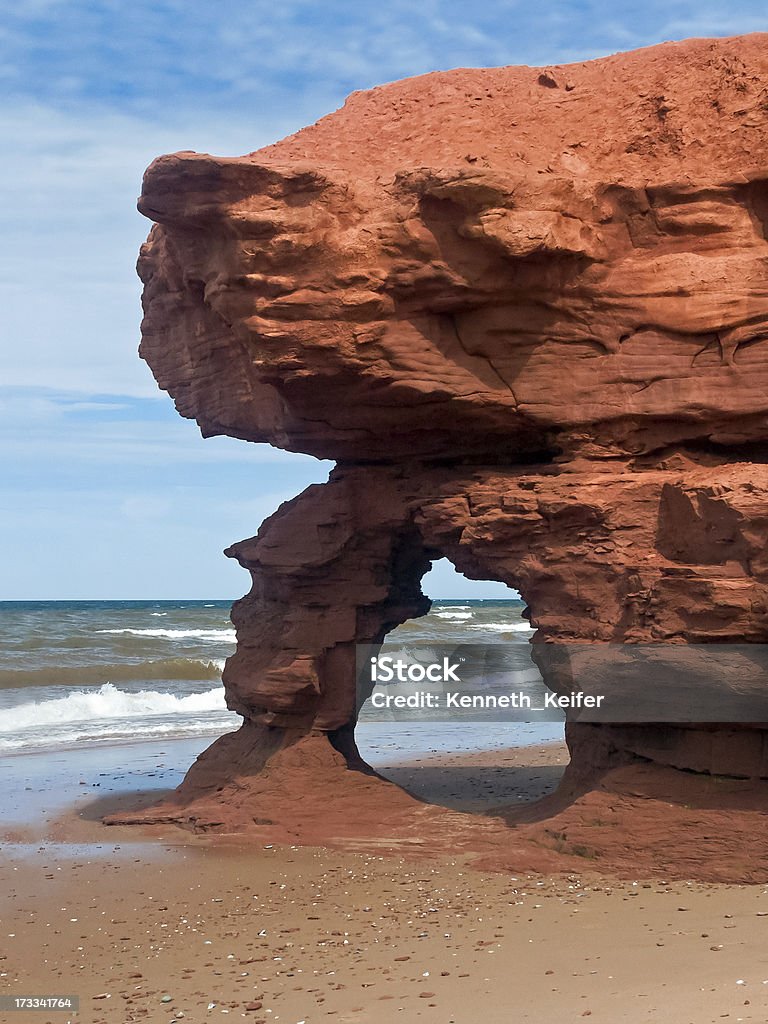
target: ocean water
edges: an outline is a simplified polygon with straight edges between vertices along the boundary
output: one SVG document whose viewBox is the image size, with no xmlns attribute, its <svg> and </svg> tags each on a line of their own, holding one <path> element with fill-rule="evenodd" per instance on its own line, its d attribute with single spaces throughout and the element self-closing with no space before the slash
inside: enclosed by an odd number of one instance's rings
<svg viewBox="0 0 768 1024">
<path fill-rule="evenodd" d="M 235 650 L 235 632 L 229 618 L 229 601 L 96 601 L 88 602 L 1 602 L 0 610 L 0 753 L 8 754 L 175 737 L 216 736 L 240 727 L 241 718 L 226 708 L 220 675 L 226 658 Z M 522 617 L 523 601 L 436 601 L 429 615 L 402 625 L 390 638 L 451 643 L 526 642 L 533 631 Z M 457 729 L 446 723 L 433 723 L 426 732 L 413 725 L 393 731 L 391 724 L 372 722 L 360 727 L 361 746 L 374 755 L 501 747 L 517 742 L 536 742 L 556 736 L 559 730 L 550 723 L 511 730 L 501 726 L 490 736 L 487 726 Z"/>
<path fill-rule="evenodd" d="M 241 719 L 226 709 L 220 675 L 226 658 L 235 650 L 235 632 L 229 617 L 230 601 L 97 601 L 89 602 L 0 602 L 0 753 L 200 734 L 216 735 L 238 727 Z"/>
</svg>

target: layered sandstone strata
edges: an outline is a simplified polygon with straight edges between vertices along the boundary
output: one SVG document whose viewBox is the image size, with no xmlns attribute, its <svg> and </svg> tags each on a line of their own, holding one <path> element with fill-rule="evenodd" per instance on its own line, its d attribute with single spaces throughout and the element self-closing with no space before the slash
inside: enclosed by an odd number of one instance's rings
<svg viewBox="0 0 768 1024">
<path fill-rule="evenodd" d="M 765 643 L 768 636 L 768 164 L 768 35 L 676 43 L 569 67 L 463 70 L 433 74 L 353 95 L 342 109 L 278 144 L 239 159 L 184 153 L 160 158 L 148 169 L 139 208 L 156 223 L 140 258 L 145 310 L 141 353 L 182 414 L 196 419 L 205 435 L 222 433 L 336 460 L 332 478 L 281 507 L 252 538 L 228 550 L 253 576 L 253 588 L 233 609 L 239 645 L 224 674 L 228 703 L 246 719 L 241 733 L 218 742 L 190 773 L 172 817 L 213 821 L 217 801 L 240 806 L 238 824 L 294 771 L 343 789 L 354 784 L 344 765 L 362 768 L 355 747 L 354 645 L 379 642 L 394 626 L 428 609 L 419 582 L 433 560 L 445 555 L 470 578 L 500 580 L 521 591 L 536 629 L 533 642 Z M 640 757 L 679 768 L 741 776 L 768 775 L 766 731 L 723 723 L 696 727 L 571 725 L 568 731 L 575 777 Z"/>
</svg>

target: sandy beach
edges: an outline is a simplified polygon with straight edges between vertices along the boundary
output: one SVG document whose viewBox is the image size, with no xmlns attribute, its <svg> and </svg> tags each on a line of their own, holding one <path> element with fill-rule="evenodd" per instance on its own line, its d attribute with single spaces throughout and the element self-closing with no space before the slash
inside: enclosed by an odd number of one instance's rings
<svg viewBox="0 0 768 1024">
<path fill-rule="evenodd" d="M 3 376 L 0 380 L 0 505 L 0 1024 L 582 1024 L 768 1024 L 768 51 L 765 3 L 390 3 L 186 4 L 28 1 L 9 6 L 2 32 L 6 110 Z"/>
<path fill-rule="evenodd" d="M 659 879 L 611 881 L 592 872 L 555 876 L 477 871 L 462 857 L 409 858 L 382 850 L 360 852 L 271 844 L 241 846 L 231 841 L 215 843 L 169 826 L 149 836 L 130 828 L 105 828 L 98 819 L 105 809 L 152 798 L 179 780 L 181 770 L 206 739 L 6 758 L 2 768 L 5 833 L 0 871 L 0 992 L 12 995 L 77 995 L 81 1013 L 13 1012 L 9 1021 L 60 1022 L 73 1018 L 91 1024 L 217 1020 L 224 1016 L 286 1024 L 327 1020 L 356 1024 L 401 1020 L 464 1024 L 518 1021 L 673 1022 L 765 1021 L 768 1014 L 768 889 L 764 886 L 708 885 Z M 567 759 L 561 744 L 458 757 L 425 758 L 419 764 L 382 766 L 382 771 L 444 805 L 477 812 L 509 799 L 511 785 L 529 799 L 552 791 Z"/>
</svg>

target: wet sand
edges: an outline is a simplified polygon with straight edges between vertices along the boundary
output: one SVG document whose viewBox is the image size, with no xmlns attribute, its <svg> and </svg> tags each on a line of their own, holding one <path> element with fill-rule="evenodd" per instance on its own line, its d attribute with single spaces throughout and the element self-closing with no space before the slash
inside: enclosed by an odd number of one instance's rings
<svg viewBox="0 0 768 1024">
<path fill-rule="evenodd" d="M 410 759 L 405 765 L 389 761 L 375 765 L 379 773 L 419 798 L 454 810 L 479 813 L 492 813 L 495 809 L 508 808 L 512 804 L 537 800 L 555 791 L 569 759 L 564 742 L 527 746 L 522 748 L 482 751 L 470 754 L 442 754 Z"/>
<path fill-rule="evenodd" d="M 263 844 L 245 848 L 231 842 L 215 845 L 169 826 L 148 837 L 130 828 L 106 829 L 93 819 L 107 806 L 176 784 L 181 768 L 206 740 L 90 750 L 85 754 L 7 758 L 1 773 L 5 834 L 0 865 L 0 992 L 20 995 L 73 994 L 82 1000 L 78 1020 L 92 1024 L 240 1019 L 288 1024 L 326 1020 L 353 1024 L 416 1021 L 456 1024 L 577 1021 L 673 1024 L 768 1020 L 768 888 L 656 881 L 612 882 L 589 873 L 555 877 L 478 871 L 456 856 L 413 862 L 401 856 Z M 551 791 L 565 762 L 564 747 L 552 745 L 457 758 L 427 758 L 411 766 L 381 766 L 382 773 L 450 806 L 472 811 L 510 802 L 510 785 L 518 786 L 517 798 Z M 8 1021 L 65 1022 L 68 1014 L 13 1012 Z"/>
</svg>

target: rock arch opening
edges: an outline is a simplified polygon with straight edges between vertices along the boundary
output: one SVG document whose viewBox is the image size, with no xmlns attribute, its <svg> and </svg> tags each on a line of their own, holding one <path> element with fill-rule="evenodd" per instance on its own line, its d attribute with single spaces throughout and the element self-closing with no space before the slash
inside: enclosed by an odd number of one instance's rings
<svg viewBox="0 0 768 1024">
<path fill-rule="evenodd" d="M 575 645 L 588 677 L 608 645 L 766 645 L 768 488 L 765 465 L 768 362 L 764 251 L 763 166 L 747 161 L 737 131 L 722 132 L 728 90 L 712 105 L 712 53 L 734 43 L 692 40 L 684 109 L 701 125 L 697 148 L 634 143 L 636 96 L 653 88 L 659 62 L 634 53 L 574 69 L 576 95 L 603 93 L 620 68 L 625 84 L 610 109 L 594 103 L 577 128 L 587 149 L 596 137 L 611 140 L 598 164 L 539 175 L 547 144 L 572 118 L 562 102 L 541 107 L 542 129 L 510 147 L 504 119 L 530 107 L 531 69 L 484 69 L 491 84 L 483 128 L 460 97 L 444 108 L 429 104 L 418 79 L 362 94 L 305 133 L 239 159 L 186 152 L 156 159 L 145 176 L 140 209 L 156 222 L 138 264 L 145 285 L 141 351 L 159 383 L 207 436 L 222 433 L 336 461 L 329 479 L 286 503 L 251 537 L 228 550 L 252 576 L 252 590 L 232 609 L 239 644 L 224 673 L 227 703 L 243 717 L 242 729 L 217 741 L 194 765 L 170 806 L 153 809 L 153 817 L 210 829 L 282 828 L 289 837 L 435 837 L 447 815 L 362 772 L 354 747 L 356 645 L 381 643 L 397 626 L 427 611 L 419 582 L 433 560 L 446 555 L 467 576 L 519 585 L 538 626 L 534 646 L 552 692 L 566 697 L 574 678 L 558 659 L 557 645 Z M 598 722 L 569 717 L 570 780 L 596 793 L 606 773 L 643 772 L 662 795 L 684 791 L 692 775 L 768 778 L 768 712 L 741 718 L 692 715 L 683 701 L 683 720 L 668 711 Z M 740 679 L 703 661 L 692 688 L 728 702 L 740 693 Z M 744 83 L 759 82 L 766 48 L 758 37 L 737 43 L 755 72 Z M 687 821 L 679 805 L 659 849 L 681 844 Z M 465 166 L 478 129 L 487 161 Z M 447 848 L 456 849 L 453 816 L 442 834 Z M 657 682 L 644 688 L 652 700 L 669 692 Z M 615 689 L 610 660 L 603 665 L 606 688 Z M 400 131 L 381 134 L 393 116 Z M 740 832 L 740 849 L 758 829 Z M 657 119 L 657 143 L 668 129 Z"/>
<path fill-rule="evenodd" d="M 428 569 L 419 582 L 428 606 L 390 631 L 376 654 L 376 680 L 369 689 L 365 681 L 355 729 L 356 751 L 380 775 L 425 802 L 472 813 L 502 813 L 549 795 L 557 788 L 570 758 L 564 740 L 564 716 L 541 715 L 540 710 L 543 681 L 531 654 L 530 639 L 534 632 L 528 607 L 518 591 L 501 582 L 470 579 L 459 572 L 448 558 L 431 552 Z M 464 708 L 470 694 L 515 702 L 531 699 L 531 706 Z M 429 672 L 439 673 L 453 664 L 458 679 L 430 681 Z M 367 665 L 361 660 L 357 670 L 367 678 Z"/>
</svg>

